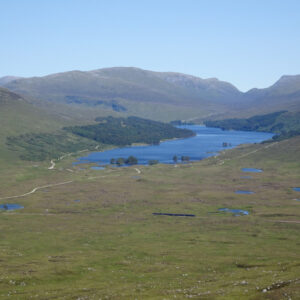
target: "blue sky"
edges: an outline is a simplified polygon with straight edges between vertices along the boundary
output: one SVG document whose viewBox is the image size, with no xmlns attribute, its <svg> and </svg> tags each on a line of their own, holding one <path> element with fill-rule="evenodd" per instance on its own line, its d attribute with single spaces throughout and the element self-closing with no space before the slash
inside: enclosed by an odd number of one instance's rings
<svg viewBox="0 0 300 300">
<path fill-rule="evenodd" d="M 300 1 L 296 0 L 218 0 L 159 0 L 25 0 L 0 0 L 0 42 L 0 75 L 37 76 L 71 70 L 90 70 L 104 67 L 121 66 L 132 66 L 159 71 L 175 71 L 194 75 L 204 78 L 215 77 L 232 83 L 244 91 L 254 87 L 266 87 L 272 84 L 283 74 L 300 74 Z"/>
</svg>

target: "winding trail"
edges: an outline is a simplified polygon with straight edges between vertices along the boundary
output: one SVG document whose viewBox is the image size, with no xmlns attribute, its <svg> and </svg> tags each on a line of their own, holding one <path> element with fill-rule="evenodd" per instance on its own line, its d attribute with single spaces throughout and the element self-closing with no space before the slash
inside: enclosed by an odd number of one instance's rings
<svg viewBox="0 0 300 300">
<path fill-rule="evenodd" d="M 285 223 L 291 223 L 300 224 L 300 221 L 298 220 L 270 220 L 270 222 Z"/>
<path fill-rule="evenodd" d="M 55 164 L 54 160 L 60 161 L 61 160 L 68 156 L 72 155 L 73 154 L 78 154 L 84 152 L 90 151 L 89 149 L 85 149 L 80 151 L 68 153 L 62 156 L 57 159 L 53 159 L 50 161 L 51 165 L 48 169 L 49 170 L 50 170 L 54 169 L 56 164 Z M 95 145 L 95 150 L 98 150 L 100 146 L 101 145 L 97 145 L 96 147 Z"/>
<path fill-rule="evenodd" d="M 221 162 L 217 165 L 222 165 L 226 162 L 224 161 L 228 161 L 232 159 L 237 159 L 245 157 L 255 153 L 261 150 L 262 150 L 272 147 L 277 144 L 279 143 L 277 142 L 273 142 L 275 143 L 272 143 L 266 146 L 249 152 L 233 158 L 229 158 L 219 161 Z"/>
<path fill-rule="evenodd" d="M 136 168 L 134 168 L 138 174 L 142 174 L 141 173 L 140 169 Z"/>
<path fill-rule="evenodd" d="M 272 147 L 277 144 L 279 143 L 277 142 L 273 142 L 275 143 L 272 143 L 266 146 L 255 150 L 248 153 L 246 153 L 237 157 L 238 158 L 242 158 L 257 152 L 261 150 L 262 150 Z"/>
<path fill-rule="evenodd" d="M 50 170 L 54 169 L 55 165 L 56 165 L 53 159 L 50 161 L 51 165 L 48 169 L 49 170 Z"/>
<path fill-rule="evenodd" d="M 52 184 L 47 185 L 43 186 L 38 186 L 34 188 L 29 192 L 19 195 L 4 197 L 0 198 L 0 200 L 12 199 L 16 198 L 25 197 L 32 194 L 41 189 L 68 184 L 73 182 L 75 181 L 71 180 L 69 181 Z M 51 159 L 50 164 L 51 164 L 49 168 L 48 166 L 48 170 L 53 170 L 57 164 L 53 161 L 57 160 L 58 161 L 63 159 L 66 157 L 71 155 L 75 153 L 80 153 L 88 151 L 90 151 L 89 149 L 86 149 L 72 153 L 68 153 L 62 156 L 57 159 Z M 108 177 L 106 176 L 99 176 L 97 177 L 90 177 L 87 179 L 93 179 L 101 177 Z M 140 175 L 141 171 L 139 169 L 135 168 L 135 169 Z M 68 169 L 66 170 L 73 173 L 74 172 L 72 169 Z M 99 149 L 100 145 L 97 145 L 95 148 L 96 150 Z M 119 176 L 121 175 L 116 175 Z"/>
<path fill-rule="evenodd" d="M 91 180 L 101 178 L 105 178 L 109 176 L 107 175 L 103 175 L 101 176 L 89 177 L 86 179 Z M 122 175 L 119 174 L 117 174 L 115 175 L 110 177 L 118 177 Z"/>
<path fill-rule="evenodd" d="M 73 180 L 65 182 L 63 182 L 54 184 L 50 184 L 48 185 L 35 187 L 33 190 L 27 193 L 20 195 L 6 197 L 0 198 L 0 200 L 10 199 L 15 198 L 24 197 L 34 193 L 38 190 L 46 188 L 51 187 L 62 185 L 68 184 L 73 182 Z"/>
</svg>

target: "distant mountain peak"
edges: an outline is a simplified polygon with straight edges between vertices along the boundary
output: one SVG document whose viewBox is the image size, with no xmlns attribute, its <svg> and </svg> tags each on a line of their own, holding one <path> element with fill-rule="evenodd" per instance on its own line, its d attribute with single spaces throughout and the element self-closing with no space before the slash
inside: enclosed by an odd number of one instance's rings
<svg viewBox="0 0 300 300">
<path fill-rule="evenodd" d="M 300 92 L 300 75 L 282 75 L 279 80 L 272 85 L 269 89 L 274 92 L 281 94 L 285 94 L 289 93 L 289 94 L 297 92 Z"/>
<path fill-rule="evenodd" d="M 276 81 L 274 85 L 278 84 L 279 83 L 287 83 L 291 82 L 300 81 L 300 74 L 298 75 L 285 75 L 281 76 L 277 82 Z"/>
<path fill-rule="evenodd" d="M 15 80 L 21 79 L 23 77 L 13 76 L 3 76 L 5 77 L 1 77 L 0 80 L 0 86 L 2 86 L 9 83 L 10 82 L 14 81 Z"/>
</svg>

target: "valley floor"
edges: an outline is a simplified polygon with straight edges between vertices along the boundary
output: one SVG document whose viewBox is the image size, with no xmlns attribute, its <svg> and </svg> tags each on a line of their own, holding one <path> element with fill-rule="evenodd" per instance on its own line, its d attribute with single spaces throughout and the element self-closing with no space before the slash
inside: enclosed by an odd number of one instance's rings
<svg viewBox="0 0 300 300">
<path fill-rule="evenodd" d="M 84 165 L 72 167 L 72 157 L 57 162 L 49 171 L 49 162 L 38 165 L 27 165 L 22 168 L 0 172 L 1 185 L 0 198 L 26 194 L 36 187 L 45 187 L 22 197 L 0 200 L 0 204 L 7 203 L 17 203 L 25 207 L 21 210 L 0 212 L 0 299 L 232 299 L 300 299 L 300 264 L 299 249 L 300 193 L 291 188 L 300 186 L 300 137 L 276 143 L 242 146 L 200 162 L 182 165 L 163 165 L 116 168 L 94 171 Z M 247 210 L 249 215 L 240 216 L 218 211 L 219 207 Z M 195 217 L 175 217 L 152 214 L 155 213 L 195 214 Z M 261 168 L 263 173 L 242 173 L 241 168 Z M 234 193 L 238 190 L 254 191 L 251 195 Z M 63 182 L 70 182 L 66 184 L 54 185 Z"/>
</svg>

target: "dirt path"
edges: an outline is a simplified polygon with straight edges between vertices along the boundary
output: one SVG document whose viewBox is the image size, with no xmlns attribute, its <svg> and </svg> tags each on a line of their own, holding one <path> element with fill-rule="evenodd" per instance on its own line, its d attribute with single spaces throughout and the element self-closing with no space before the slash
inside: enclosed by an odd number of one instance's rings
<svg viewBox="0 0 300 300">
<path fill-rule="evenodd" d="M 50 170 L 54 169 L 55 165 L 55 163 L 53 159 L 50 161 L 51 165 L 48 169 L 49 170 Z"/>
<path fill-rule="evenodd" d="M 262 148 L 257 149 L 253 151 L 247 153 L 239 156 L 236 158 L 242 158 L 257 152 L 261 150 L 262 150 L 272 147 L 278 143 L 279 142 L 275 142 L 273 143 L 272 143 Z"/>
<path fill-rule="evenodd" d="M 289 220 L 291 221 L 287 220 L 277 220 L 279 221 L 275 220 L 270 221 L 272 222 L 285 223 L 293 223 L 300 224 L 300 221 L 296 220 L 295 221 L 293 220 Z"/>
<path fill-rule="evenodd" d="M 272 147 L 278 143 L 279 142 L 274 142 L 266 146 L 249 152 L 236 157 L 230 159 L 230 158 L 225 159 L 220 161 L 218 165 L 222 165 L 226 162 L 224 161 L 228 161 L 232 159 L 237 159 L 245 157 L 255 153 L 262 150 L 266 149 L 270 147 Z"/>
<path fill-rule="evenodd" d="M 48 169 L 49 170 L 50 170 L 54 169 L 56 164 L 55 164 L 54 160 L 60 161 L 61 160 L 68 156 L 70 156 L 74 154 L 78 154 L 83 152 L 92 151 L 88 149 L 85 149 L 83 150 L 71 153 L 68 153 L 62 156 L 57 159 L 53 159 L 50 161 L 51 165 Z M 95 150 L 98 150 L 100 146 L 101 145 L 97 145 L 96 147 L 95 145 Z"/>
<path fill-rule="evenodd" d="M 138 168 L 134 168 L 138 174 L 141 174 L 141 172 Z"/>
<path fill-rule="evenodd" d="M 11 199 L 15 198 L 24 197 L 34 193 L 38 190 L 42 189 L 56 186 L 63 185 L 70 183 L 74 182 L 73 181 L 73 180 L 71 181 L 63 182 L 54 184 L 50 184 L 48 185 L 35 187 L 33 190 L 27 193 L 20 195 L 6 197 L 0 198 L 0 200 Z"/>
<path fill-rule="evenodd" d="M 86 179 L 91 180 L 101 178 L 105 178 L 109 176 L 110 175 L 103 175 L 101 176 L 89 177 Z M 115 175 L 109 177 L 118 177 L 122 175 L 119 174 L 117 174 Z"/>
</svg>

